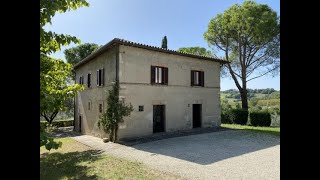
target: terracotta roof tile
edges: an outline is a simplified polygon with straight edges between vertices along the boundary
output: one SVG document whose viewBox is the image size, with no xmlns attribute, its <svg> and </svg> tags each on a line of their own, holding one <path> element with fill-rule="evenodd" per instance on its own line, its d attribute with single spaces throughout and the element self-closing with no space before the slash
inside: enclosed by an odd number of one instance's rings
<svg viewBox="0 0 320 180">
<path fill-rule="evenodd" d="M 108 49 L 117 45 L 133 46 L 134 47 L 146 49 L 156 51 L 172 54 L 183 56 L 185 56 L 199 59 L 208 60 L 214 61 L 222 63 L 227 63 L 227 61 L 218 58 L 205 56 L 191 54 L 189 53 L 181 52 L 173 50 L 167 49 L 162 48 L 154 46 L 144 44 L 130 41 L 124 39 L 114 38 L 113 40 L 109 42 L 93 53 L 82 60 L 78 63 L 74 65 L 74 69 L 75 69 L 84 64 L 85 64 L 91 60 L 104 52 Z"/>
</svg>

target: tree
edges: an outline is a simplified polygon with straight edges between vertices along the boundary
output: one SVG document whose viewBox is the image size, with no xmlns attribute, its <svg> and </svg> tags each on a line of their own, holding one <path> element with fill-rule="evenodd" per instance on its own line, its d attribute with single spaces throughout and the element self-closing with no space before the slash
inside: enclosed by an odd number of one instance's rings
<svg viewBox="0 0 320 180">
<path fill-rule="evenodd" d="M 101 115 L 99 120 L 98 123 L 98 127 L 103 129 L 109 136 L 110 141 L 116 142 L 117 140 L 118 124 L 122 122 L 123 122 L 123 117 L 128 116 L 130 116 L 130 114 L 133 110 L 133 108 L 131 104 L 125 104 L 124 100 L 123 99 L 119 100 L 119 84 L 117 80 L 112 87 L 112 89 L 108 91 L 107 96 L 107 107 L 103 114 Z"/>
<path fill-rule="evenodd" d="M 99 49 L 101 47 L 97 44 L 93 43 L 84 43 L 86 44 L 81 44 L 75 47 L 64 50 L 65 57 L 68 63 L 72 64 L 73 65 L 77 64 L 79 62 L 91 54 L 95 51 Z"/>
<path fill-rule="evenodd" d="M 215 55 L 210 51 L 202 47 L 196 46 L 194 47 L 183 47 L 178 49 L 179 52 L 182 52 L 196 55 L 205 56 L 211 57 L 215 57 Z"/>
<path fill-rule="evenodd" d="M 61 111 L 67 110 L 66 103 L 70 98 L 75 96 L 77 92 L 84 89 L 83 85 L 76 84 L 70 85 L 67 80 L 70 76 L 72 68 L 71 64 L 66 63 L 62 60 L 53 59 L 53 58 L 47 57 L 49 56 L 41 58 L 40 65 L 41 70 L 40 77 L 40 100 L 41 98 L 40 105 L 40 115 L 46 119 L 50 125 L 60 110 Z"/>
<path fill-rule="evenodd" d="M 162 46 L 161 47 L 165 49 L 167 49 L 167 38 L 165 35 L 162 40 Z"/>
<path fill-rule="evenodd" d="M 62 13 L 70 10 L 74 10 L 80 7 L 90 5 L 84 0 L 40 0 L 40 114 L 46 112 L 52 112 L 52 107 L 49 107 L 50 104 L 54 104 L 53 95 L 59 96 L 65 93 L 71 93 L 75 94 L 76 92 L 69 91 L 73 89 L 75 90 L 80 88 L 78 87 L 66 86 L 62 83 L 58 84 L 50 84 L 50 82 L 54 83 L 60 81 L 67 72 L 66 71 L 70 66 L 64 64 L 59 60 L 55 60 L 49 57 L 50 54 L 55 52 L 59 50 L 62 45 L 67 45 L 71 43 L 71 42 L 78 43 L 81 41 L 73 36 L 61 34 L 57 34 L 51 31 L 45 31 L 44 27 L 47 23 L 51 23 L 52 17 L 58 12 Z M 53 148 L 56 149 L 61 146 L 61 143 L 57 143 L 53 141 L 53 138 L 48 137 L 47 133 L 42 129 L 40 127 L 40 147 L 45 146 L 49 150 Z M 63 90 L 60 85 L 67 88 Z M 58 72 L 55 72 L 55 68 L 57 68 Z M 58 81 L 53 79 L 58 77 Z M 58 89 L 51 89 L 55 87 L 58 87 Z"/>
<path fill-rule="evenodd" d="M 273 76 L 279 72 L 280 64 L 280 19 L 275 11 L 272 10 L 268 5 L 258 4 L 252 1 L 246 1 L 241 5 L 236 4 L 231 7 L 222 14 L 219 14 L 211 20 L 208 26 L 208 30 L 204 33 L 204 37 L 209 45 L 217 48 L 221 52 L 225 53 L 225 58 L 228 62 L 225 66 L 228 70 L 238 89 L 241 95 L 242 109 L 248 110 L 247 86 L 247 82 L 265 75 L 273 73 Z"/>
</svg>

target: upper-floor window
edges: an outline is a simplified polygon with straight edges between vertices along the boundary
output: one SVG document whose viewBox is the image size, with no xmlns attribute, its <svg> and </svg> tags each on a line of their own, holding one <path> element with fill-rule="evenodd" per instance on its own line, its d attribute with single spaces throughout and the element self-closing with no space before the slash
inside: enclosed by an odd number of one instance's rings
<svg viewBox="0 0 320 180">
<path fill-rule="evenodd" d="M 98 69 L 97 72 L 97 86 L 103 86 L 104 84 L 104 68 L 100 69 Z"/>
<path fill-rule="evenodd" d="M 204 87 L 204 72 L 202 71 L 196 71 L 192 70 L 191 73 L 191 86 L 200 86 Z"/>
<path fill-rule="evenodd" d="M 168 68 L 165 67 L 151 66 L 151 84 L 163 84 L 167 85 L 168 83 Z"/>
<path fill-rule="evenodd" d="M 91 73 L 87 74 L 87 85 L 89 89 L 91 86 L 91 74 L 89 74 Z"/>
<path fill-rule="evenodd" d="M 91 110 L 91 102 L 89 100 L 88 105 L 88 110 Z"/>
<path fill-rule="evenodd" d="M 99 104 L 99 113 L 102 113 L 103 111 L 103 104 Z"/>
<path fill-rule="evenodd" d="M 80 76 L 79 79 L 79 84 L 81 84 L 82 85 L 84 81 L 84 77 L 82 76 Z"/>
</svg>

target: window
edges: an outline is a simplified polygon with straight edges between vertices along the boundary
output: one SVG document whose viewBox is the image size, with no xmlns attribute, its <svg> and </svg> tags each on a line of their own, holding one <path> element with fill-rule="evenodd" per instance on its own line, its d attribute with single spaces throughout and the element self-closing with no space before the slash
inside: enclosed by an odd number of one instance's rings
<svg viewBox="0 0 320 180">
<path fill-rule="evenodd" d="M 103 109 L 103 108 L 102 104 L 99 104 L 99 112 L 102 113 Z"/>
<path fill-rule="evenodd" d="M 90 72 L 87 76 L 87 85 L 89 89 L 91 86 L 91 75 Z"/>
<path fill-rule="evenodd" d="M 139 111 L 144 111 L 144 106 L 139 106 Z"/>
<path fill-rule="evenodd" d="M 102 69 L 98 69 L 97 72 L 97 86 L 103 86 L 104 84 L 104 68 Z"/>
<path fill-rule="evenodd" d="M 204 72 L 202 71 L 193 71 L 192 69 L 191 74 L 191 86 L 200 86 L 204 87 Z"/>
<path fill-rule="evenodd" d="M 151 84 L 163 84 L 167 85 L 168 83 L 168 68 L 165 67 L 151 66 Z"/>
<path fill-rule="evenodd" d="M 88 102 L 88 110 L 91 110 L 91 102 Z"/>
<path fill-rule="evenodd" d="M 81 84 L 83 84 L 83 80 L 84 80 L 83 76 L 80 76 L 79 79 L 79 84 L 83 85 Z"/>
</svg>

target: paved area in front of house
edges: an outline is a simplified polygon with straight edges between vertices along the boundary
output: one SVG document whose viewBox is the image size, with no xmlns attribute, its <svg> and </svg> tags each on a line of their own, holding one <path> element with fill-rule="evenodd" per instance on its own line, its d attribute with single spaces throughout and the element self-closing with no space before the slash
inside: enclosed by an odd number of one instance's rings
<svg viewBox="0 0 320 180">
<path fill-rule="evenodd" d="M 115 143 L 103 143 L 100 138 L 84 135 L 72 137 L 76 140 L 93 148 L 101 150 L 105 153 L 135 161 L 141 162 L 150 167 L 162 171 L 173 173 L 187 179 L 276 179 L 280 179 L 280 137 L 274 135 L 245 131 L 231 131 L 224 131 L 202 134 L 171 138 L 135 145 L 131 147 Z"/>
</svg>

